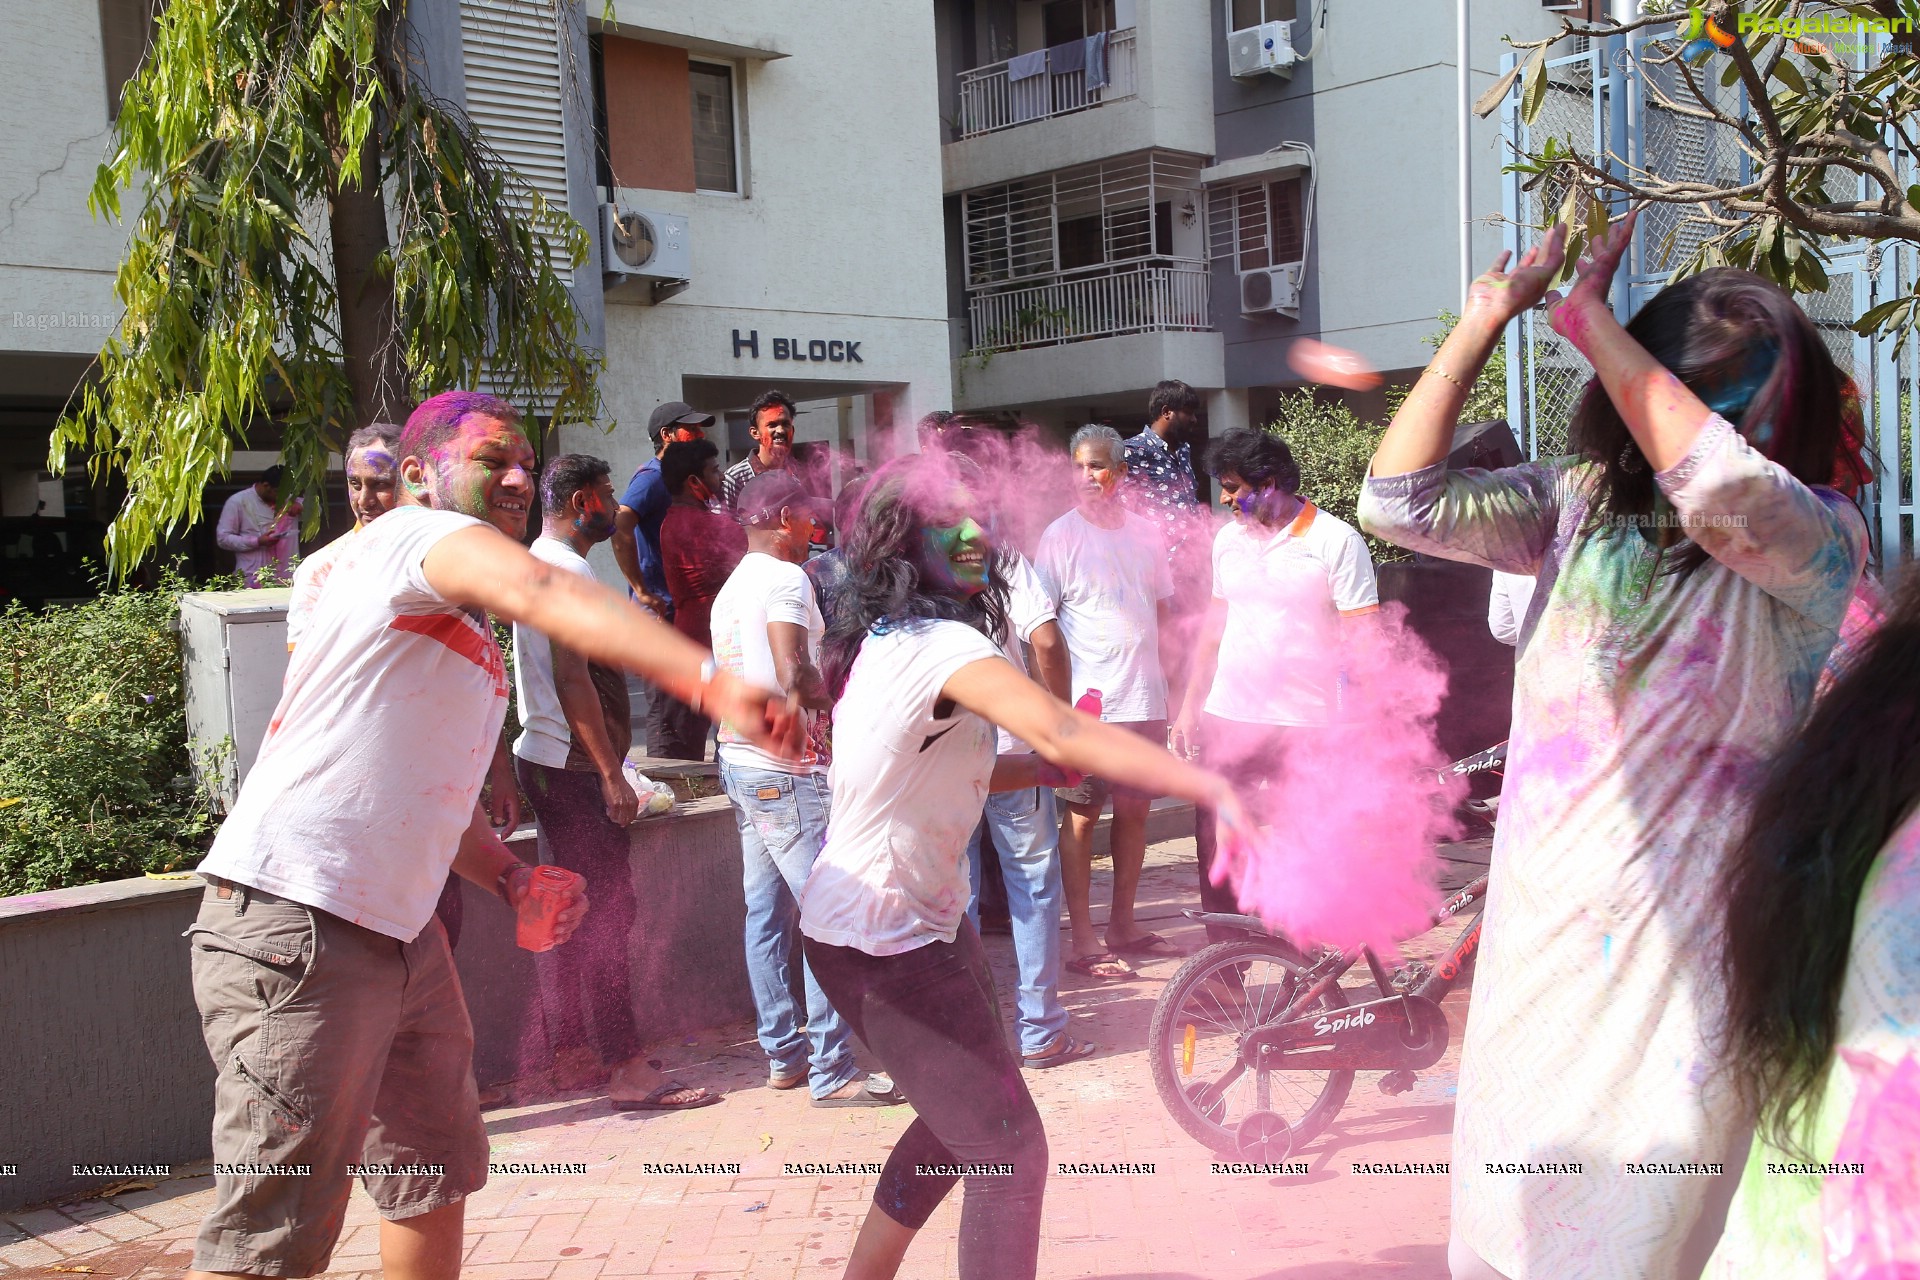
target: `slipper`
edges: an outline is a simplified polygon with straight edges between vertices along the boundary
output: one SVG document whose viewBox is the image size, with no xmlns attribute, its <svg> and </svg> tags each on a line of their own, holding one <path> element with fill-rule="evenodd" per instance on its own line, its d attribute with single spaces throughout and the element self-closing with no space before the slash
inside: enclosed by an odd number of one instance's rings
<svg viewBox="0 0 1920 1280">
<path fill-rule="evenodd" d="M 805 1083 L 808 1078 L 808 1072 L 804 1070 L 789 1075 L 770 1070 L 766 1083 L 769 1088 L 783 1091 L 795 1089 Z"/>
<path fill-rule="evenodd" d="M 1046 1069 L 1089 1056 L 1098 1048 L 1093 1042 L 1080 1040 L 1063 1032 L 1055 1041 L 1060 1047 L 1049 1053 L 1038 1055 L 1023 1055 L 1023 1065 L 1030 1069 Z"/>
<path fill-rule="evenodd" d="M 1143 956 L 1155 958 L 1184 957 L 1188 952 L 1155 933 L 1149 933 L 1129 942 L 1121 944 L 1109 944 L 1108 950 L 1116 956 Z"/>
<path fill-rule="evenodd" d="M 707 1091 L 704 1096 L 686 1102 L 670 1103 L 663 1100 L 669 1095 L 680 1090 L 692 1091 L 697 1088 L 670 1080 L 665 1082 L 641 1099 L 610 1099 L 613 1109 L 623 1111 L 675 1111 L 696 1109 L 718 1103 L 722 1100 L 722 1095 Z"/>
<path fill-rule="evenodd" d="M 818 1108 L 836 1108 L 890 1106 L 906 1102 L 906 1096 L 894 1086 L 889 1077 L 869 1075 L 861 1092 L 851 1097 L 841 1098 L 828 1097 L 811 1099 L 811 1105 Z M 887 1087 L 877 1091 L 872 1087 L 877 1078 Z"/>
<path fill-rule="evenodd" d="M 1117 981 L 1135 976 L 1135 971 L 1110 952 L 1097 952 L 1068 959 L 1064 965 L 1068 970 L 1094 979 Z M 1109 972 L 1097 972 L 1106 968 Z"/>
</svg>

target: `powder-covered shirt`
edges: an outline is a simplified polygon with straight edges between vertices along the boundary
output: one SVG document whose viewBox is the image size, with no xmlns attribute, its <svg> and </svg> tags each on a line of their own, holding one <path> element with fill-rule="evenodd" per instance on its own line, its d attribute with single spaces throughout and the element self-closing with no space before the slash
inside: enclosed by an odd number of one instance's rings
<svg viewBox="0 0 1920 1280">
<path fill-rule="evenodd" d="M 402 505 L 347 540 L 303 639 L 290 657 L 285 686 L 259 753 L 200 872 L 289 898 L 387 936 L 410 942 L 430 920 L 494 754 L 508 702 L 504 665 L 484 615 L 449 602 L 432 588 L 421 569 L 425 556 L 442 538 L 482 523 L 459 513 Z"/>
<path fill-rule="evenodd" d="M 1034 563 L 1057 605 L 1056 615 L 1072 661 L 1072 699 L 1077 700 L 1089 689 L 1099 689 L 1103 696 L 1102 720 L 1118 723 L 1134 723 L 1167 719 L 1166 684 L 1159 657 L 1158 605 L 1175 591 L 1162 537 L 1152 523 L 1123 509 L 1120 527 L 1109 529 L 1091 523 L 1076 508 L 1056 519 L 1041 535 Z"/>
<path fill-rule="evenodd" d="M 298 537 L 291 519 L 283 520 L 272 505 L 261 498 L 254 487 L 250 486 L 230 496 L 223 506 L 216 528 L 216 543 L 234 554 L 237 570 L 249 587 L 258 586 L 261 572 L 270 568 L 284 582 L 288 577 L 292 559 L 298 548 Z M 277 529 L 283 530 L 281 536 L 271 541 L 262 540 Z"/>
<path fill-rule="evenodd" d="M 517 711 L 524 730 L 513 744 L 514 755 L 545 767 L 597 773 L 596 766 L 573 732 L 562 707 L 555 678 L 551 643 L 545 634 L 520 622 L 512 626 Z M 614 754 L 623 758 L 631 745 L 630 703 L 624 672 L 588 662 L 588 674 L 595 691 L 603 727 Z M 536 559 L 593 581 L 595 576 L 588 562 L 563 540 L 543 535 L 528 548 Z"/>
<path fill-rule="evenodd" d="M 1056 619 L 1056 608 L 1045 584 L 1031 564 L 1017 552 L 1005 550 L 1001 568 L 1008 582 L 1007 631 L 1002 637 L 1001 648 L 1007 659 L 1024 674 L 1029 674 L 1024 649 L 1040 626 Z M 1003 755 L 1032 754 L 1031 746 L 1003 728 L 996 728 L 997 753 Z"/>
<path fill-rule="evenodd" d="M 941 690 L 954 673 L 973 662 L 1005 656 L 992 640 L 958 620 L 914 621 L 864 639 L 834 713 L 835 756 L 829 774 L 832 818 L 825 843 L 800 894 L 801 929 L 810 939 L 879 956 L 899 954 L 933 942 L 952 942 L 972 896 L 968 847 L 986 799 L 994 762 L 994 726 L 956 705 L 938 715 Z"/>
<path fill-rule="evenodd" d="M 288 650 L 292 651 L 301 640 L 311 620 L 312 612 L 332 570 L 334 562 L 345 548 L 354 531 L 350 530 L 302 559 L 293 575 L 286 618 Z"/>
<path fill-rule="evenodd" d="M 756 687 L 787 691 L 779 680 L 768 625 L 784 622 L 804 628 L 806 658 L 818 668 L 824 625 L 810 580 L 801 566 L 762 552 L 748 552 L 712 602 L 711 625 L 714 660 L 719 668 Z M 724 719 L 719 726 L 717 752 L 727 763 L 746 768 L 805 774 L 825 771 L 821 735 L 812 731 L 814 712 L 807 712 L 810 728 L 800 761 L 785 760 L 762 750 Z"/>
<path fill-rule="evenodd" d="M 1630 1163 L 1733 1161 L 1749 1123 L 1722 1074 L 1714 1034 L 1720 1015 L 1718 880 L 1746 819 L 1762 767 L 1806 709 L 1866 556 L 1867 529 L 1856 507 L 1832 489 L 1804 485 L 1716 416 L 1708 419 L 1684 460 L 1652 478 L 1708 561 L 1684 578 L 1663 571 L 1672 561 L 1635 525 L 1608 520 L 1598 504 L 1602 470 L 1592 461 L 1559 457 L 1495 471 L 1435 467 L 1365 482 L 1358 513 L 1365 528 L 1406 548 L 1537 578 L 1536 596 L 1519 635 L 1511 738 L 1473 998 L 1463 1037 L 1452 1162 L 1452 1229 L 1493 1268 L 1510 1276 L 1661 1276 L 1677 1274 L 1690 1230 L 1713 1202 L 1713 1178 L 1633 1175 Z M 1580 1174 L 1528 1175 L 1526 1164 L 1573 1162 Z"/>
<path fill-rule="evenodd" d="M 746 533 L 732 517 L 689 503 L 674 503 L 661 524 L 661 547 L 666 580 L 674 602 L 673 626 L 702 647 L 711 647 L 710 612 L 714 599 L 746 551 Z"/>
<path fill-rule="evenodd" d="M 1213 547 L 1214 599 L 1225 603 L 1227 614 L 1214 678 L 1203 707 L 1208 714 L 1224 719 L 1269 726 L 1324 726 L 1337 722 L 1341 653 L 1340 616 L 1369 612 L 1379 605 L 1373 561 L 1359 532 L 1307 502 L 1296 518 L 1277 531 L 1249 520 L 1236 520 L 1218 530 Z"/>
</svg>

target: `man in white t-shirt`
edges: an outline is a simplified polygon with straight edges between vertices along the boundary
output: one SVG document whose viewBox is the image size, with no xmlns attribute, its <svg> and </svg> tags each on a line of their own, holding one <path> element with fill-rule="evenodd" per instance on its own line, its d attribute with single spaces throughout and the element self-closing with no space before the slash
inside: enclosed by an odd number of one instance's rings
<svg viewBox="0 0 1920 1280">
<path fill-rule="evenodd" d="M 1078 482 L 1077 506 L 1047 527 L 1037 547 L 1036 566 L 1054 598 L 1072 664 L 1072 695 L 1076 703 L 1094 689 L 1101 693 L 1101 720 L 1125 727 L 1162 747 L 1167 740 L 1167 691 L 1158 647 L 1166 604 L 1175 591 L 1162 536 L 1151 522 L 1127 510 L 1119 496 L 1126 469 L 1123 441 L 1111 427 L 1091 425 L 1078 430 L 1069 444 Z M 1178 955 L 1177 947 L 1138 926 L 1132 913 L 1145 853 L 1145 823 L 1152 796 L 1090 777 L 1078 787 L 1059 792 L 1068 807 L 1060 838 L 1063 880 L 1071 931 L 1069 969 L 1090 977 L 1117 980 L 1134 972 L 1122 957 Z M 1090 900 L 1092 833 L 1109 795 L 1112 800 L 1113 897 L 1103 947 L 1092 925 Z"/>
<path fill-rule="evenodd" d="M 1526 618 L 1537 583 L 1536 575 L 1511 573 L 1495 570 L 1492 574 L 1488 616 L 1490 632 L 1498 642 L 1516 648 L 1520 630 Z"/>
<path fill-rule="evenodd" d="M 1375 626 L 1379 597 L 1373 562 L 1359 531 L 1299 496 L 1299 469 L 1282 439 L 1265 431 L 1233 430 L 1213 442 L 1208 461 L 1233 519 L 1216 534 L 1213 550 L 1213 597 L 1197 638 L 1185 701 L 1172 733 L 1172 747 L 1230 779 L 1251 811 L 1262 817 L 1255 792 L 1278 773 L 1287 752 L 1318 750 L 1323 729 L 1339 721 L 1343 666 L 1350 628 Z M 1211 813 L 1196 812 L 1196 842 L 1202 910 L 1231 913 L 1240 910 L 1231 888 L 1211 883 L 1216 827 Z M 1232 935 L 1210 927 L 1208 937 L 1216 942 Z"/>
<path fill-rule="evenodd" d="M 768 1086 L 785 1091 L 806 1082 L 816 1106 L 882 1105 L 899 1099 L 885 1077 L 860 1078 L 849 1027 L 822 992 L 809 969 L 803 973 L 806 1008 L 804 1027 L 792 1000 L 789 962 L 797 937 L 799 894 L 825 841 L 829 812 L 827 714 L 831 707 L 817 667 L 824 624 L 811 584 L 802 568 L 816 527 L 828 520 L 790 473 L 776 469 L 749 478 L 735 496 L 749 549 L 712 601 L 711 622 L 716 664 L 746 682 L 794 693 L 809 710 L 811 730 L 800 760 L 780 759 L 750 742 L 728 723 L 719 727 L 717 755 L 721 778 L 735 812 L 742 845 L 746 960 L 758 1018 L 757 1037 L 769 1060 Z"/>
<path fill-rule="evenodd" d="M 718 1093 L 676 1083 L 647 1061 L 635 1023 L 630 988 L 629 942 L 637 914 L 628 828 L 638 812 L 638 799 L 623 770 L 632 732 L 625 672 L 591 661 L 522 622 L 511 628 L 521 733 L 513 747 L 515 774 L 537 817 L 543 860 L 581 875 L 594 906 L 570 945 L 547 952 L 538 962 L 544 1016 L 556 1083 L 562 1090 L 606 1085 L 610 1102 L 618 1110 L 681 1110 L 718 1103 Z M 592 581 L 587 551 L 614 536 L 616 505 L 607 461 L 584 454 L 562 454 L 550 460 L 541 474 L 542 534 L 528 549 L 536 559 Z"/>
<path fill-rule="evenodd" d="M 506 676 L 486 613 L 528 623 L 589 657 L 639 673 L 758 732 L 776 748 L 794 740 L 786 704 L 714 670 L 706 653 L 607 589 L 539 562 L 502 530 L 525 530 L 533 455 L 510 404 L 478 393 L 447 392 L 419 406 L 402 432 L 399 505 L 350 541 L 317 603 L 256 761 L 200 872 L 209 883 L 191 935 L 193 989 L 216 1074 L 213 1136 L 216 1200 L 199 1233 L 190 1276 L 310 1276 L 325 1270 L 344 1215 L 354 1166 L 381 1213 L 382 1264 L 389 1275 L 456 1277 L 461 1266 L 464 1199 L 486 1182 L 488 1147 L 471 1068 L 472 1031 L 444 933 L 432 915 L 449 866 L 519 909 L 533 873 L 494 836 L 474 805 L 506 712 Z M 554 932 L 563 942 L 585 914 L 584 894 L 563 900 Z"/>
</svg>

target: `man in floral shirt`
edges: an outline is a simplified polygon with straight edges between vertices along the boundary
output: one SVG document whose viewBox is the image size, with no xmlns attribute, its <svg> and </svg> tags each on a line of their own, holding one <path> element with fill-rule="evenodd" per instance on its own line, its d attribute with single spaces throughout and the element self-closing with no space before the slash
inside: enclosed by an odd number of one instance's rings
<svg viewBox="0 0 1920 1280">
<path fill-rule="evenodd" d="M 1185 685 L 1186 662 L 1192 631 L 1209 595 L 1211 524 L 1198 494 L 1189 441 L 1199 423 L 1200 395 L 1183 381 L 1169 380 L 1158 383 L 1148 402 L 1149 427 L 1124 442 L 1126 470 L 1119 497 L 1129 510 L 1149 520 L 1162 534 L 1177 587 L 1161 638 L 1162 666 L 1168 675 L 1170 695 L 1178 700 Z"/>
</svg>

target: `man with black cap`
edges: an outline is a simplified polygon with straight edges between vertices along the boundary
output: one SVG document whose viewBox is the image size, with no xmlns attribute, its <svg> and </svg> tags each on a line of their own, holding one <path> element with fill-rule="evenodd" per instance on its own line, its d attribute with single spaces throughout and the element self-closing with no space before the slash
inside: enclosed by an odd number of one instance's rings
<svg viewBox="0 0 1920 1280">
<path fill-rule="evenodd" d="M 669 402 L 658 407 L 650 417 L 648 431 L 656 454 L 637 470 L 622 496 L 616 515 L 616 529 L 613 545 L 614 555 L 636 601 L 665 620 L 671 620 L 672 606 L 660 554 L 659 531 L 671 500 L 660 473 L 660 455 L 673 443 L 702 440 L 715 419 L 711 414 L 701 413 L 685 402 Z"/>
<path fill-rule="evenodd" d="M 297 522 L 301 504 L 296 498 L 285 513 L 278 511 L 278 487 L 284 469 L 278 464 L 264 471 L 254 484 L 228 497 L 216 528 L 216 545 L 235 554 L 236 567 L 249 588 L 261 586 L 262 571 L 273 570 L 282 586 L 291 581 L 291 562 L 298 545 Z"/>
</svg>

